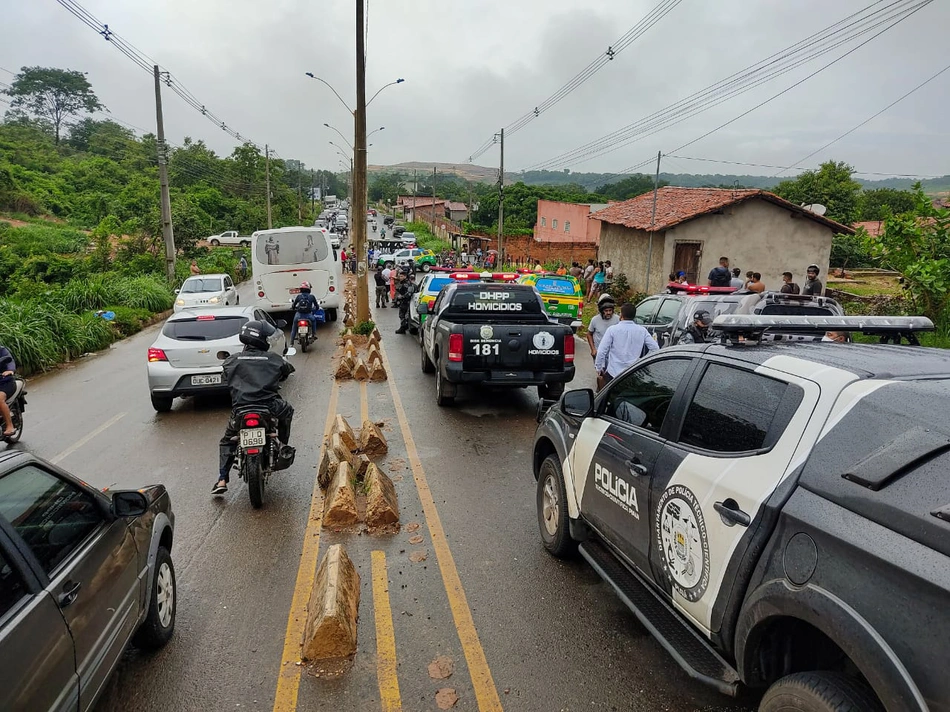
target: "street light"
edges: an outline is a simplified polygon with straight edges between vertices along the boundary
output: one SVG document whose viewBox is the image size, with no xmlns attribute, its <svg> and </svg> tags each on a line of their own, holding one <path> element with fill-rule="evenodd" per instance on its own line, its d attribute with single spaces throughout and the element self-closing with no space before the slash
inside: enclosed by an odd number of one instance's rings
<svg viewBox="0 0 950 712">
<path fill-rule="evenodd" d="M 350 108 L 333 86 L 329 84 L 326 80 L 316 76 L 311 72 L 306 72 L 305 75 L 326 85 L 336 96 L 351 114 L 354 114 L 354 110 Z M 385 88 L 401 83 L 406 80 L 402 78 L 398 78 L 398 79 L 381 87 L 366 104 L 367 107 Z"/>
<path fill-rule="evenodd" d="M 343 156 L 346 160 L 351 160 L 352 155 L 347 155 L 339 145 L 332 141 L 327 142 L 336 148 L 342 157 Z"/>
<path fill-rule="evenodd" d="M 328 123 L 324 123 L 323 125 L 328 128 L 336 132 L 347 144 L 350 148 L 351 151 L 354 151 L 353 147 L 346 138 L 339 130 L 334 127 L 329 125 Z"/>
<path fill-rule="evenodd" d="M 403 78 L 398 78 L 398 79 L 385 85 L 378 90 L 369 101 L 366 102 L 367 108 L 371 102 L 385 89 L 390 86 L 401 83 L 405 81 Z"/>
<path fill-rule="evenodd" d="M 367 135 L 367 139 L 374 134 L 385 129 L 385 127 L 381 127 L 371 132 Z"/>
</svg>

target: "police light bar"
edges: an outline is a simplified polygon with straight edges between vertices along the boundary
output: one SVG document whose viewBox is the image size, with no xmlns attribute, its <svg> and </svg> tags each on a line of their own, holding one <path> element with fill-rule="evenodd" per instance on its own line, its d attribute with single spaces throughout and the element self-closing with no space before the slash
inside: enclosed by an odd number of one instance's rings
<svg viewBox="0 0 950 712">
<path fill-rule="evenodd" d="M 738 290 L 732 287 L 712 287 L 701 285 L 692 285 L 673 282 L 667 284 L 667 292 L 674 293 L 680 292 L 690 294 L 729 294 L 734 293 Z"/>
<path fill-rule="evenodd" d="M 480 273 L 470 272 L 454 272 L 449 274 L 449 278 L 461 281 L 468 280 L 501 281 L 512 281 L 517 279 L 519 275 L 512 273 L 498 273 L 484 272 Z"/>
<path fill-rule="evenodd" d="M 743 315 L 717 315 L 712 324 L 712 328 L 726 333 L 778 331 L 802 333 L 847 332 L 859 332 L 867 334 L 911 334 L 916 332 L 935 331 L 935 326 L 929 318 L 920 316 L 900 317 L 859 316 Z"/>
</svg>

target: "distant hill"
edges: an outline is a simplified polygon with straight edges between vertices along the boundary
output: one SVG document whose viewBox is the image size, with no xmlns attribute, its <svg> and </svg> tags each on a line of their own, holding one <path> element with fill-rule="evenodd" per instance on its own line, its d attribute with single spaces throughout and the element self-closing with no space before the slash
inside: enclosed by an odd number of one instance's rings
<svg viewBox="0 0 950 712">
<path fill-rule="evenodd" d="M 369 172 L 391 172 L 411 175 L 414 170 L 420 174 L 431 173 L 434 167 L 441 173 L 453 173 L 468 181 L 487 183 L 496 183 L 498 174 L 497 168 L 466 164 L 419 162 L 406 162 L 388 166 L 373 165 L 368 167 Z M 614 174 L 573 172 L 569 171 L 541 171 L 507 172 L 505 176 L 506 184 L 521 181 L 529 185 L 560 185 L 579 184 L 591 190 L 607 183 L 615 182 L 621 178 Z M 685 187 L 726 186 L 740 185 L 745 187 L 766 189 L 774 186 L 784 178 L 773 178 L 769 176 L 724 174 L 689 174 L 661 173 L 659 178 L 673 185 Z M 916 181 L 911 178 L 887 178 L 879 180 L 867 180 L 856 177 L 855 179 L 868 189 L 885 188 L 910 189 Z M 933 195 L 950 191 L 950 174 L 939 178 L 921 180 L 924 191 Z"/>
</svg>

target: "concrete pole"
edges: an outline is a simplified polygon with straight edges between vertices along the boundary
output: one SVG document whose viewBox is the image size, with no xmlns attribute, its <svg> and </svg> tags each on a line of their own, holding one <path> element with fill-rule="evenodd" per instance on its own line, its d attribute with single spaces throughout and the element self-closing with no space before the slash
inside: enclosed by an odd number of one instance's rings
<svg viewBox="0 0 950 712">
<path fill-rule="evenodd" d="M 651 227 L 649 235 L 648 250 L 648 260 L 646 272 L 646 282 L 644 288 L 645 293 L 650 293 L 649 281 L 651 272 L 654 230 L 657 204 L 658 184 L 660 168 L 660 164 L 662 153 L 658 151 L 657 163 L 654 186 L 652 211 L 651 220 Z"/>
<path fill-rule="evenodd" d="M 367 220 L 366 222 L 367 202 L 366 180 L 367 176 L 365 71 L 365 37 L 364 0 L 356 0 L 356 109 L 354 113 L 355 125 L 355 157 L 351 219 L 355 235 L 354 249 L 356 253 L 358 266 L 356 297 L 356 324 L 361 323 L 370 319 L 368 289 L 366 279 L 365 266 Z"/>
<path fill-rule="evenodd" d="M 167 165 L 167 147 L 164 134 L 163 115 L 160 85 L 160 72 L 158 64 L 153 66 L 154 74 L 156 105 L 157 131 L 157 146 L 160 188 L 160 200 L 162 231 L 165 249 L 166 275 L 170 282 L 175 282 L 176 278 L 175 271 L 176 253 L 171 212 Z"/>
<path fill-rule="evenodd" d="M 499 184 L 498 228 L 498 236 L 499 267 L 505 263 L 504 240 L 504 127 L 500 132 L 500 161 Z"/>
<path fill-rule="evenodd" d="M 311 198 L 311 217 L 313 217 L 315 213 L 315 196 L 314 173 L 312 168 L 311 170 L 311 186 L 310 190 Z"/>
<path fill-rule="evenodd" d="M 434 165 L 433 170 L 432 202 L 430 215 L 432 222 L 432 231 L 434 235 L 436 230 L 435 228 L 436 192 L 437 169 Z"/>
<path fill-rule="evenodd" d="M 272 218 L 271 195 L 270 183 L 269 164 L 269 149 L 268 145 L 265 145 L 265 165 L 266 187 L 266 204 L 268 229 L 272 229 Z"/>
</svg>

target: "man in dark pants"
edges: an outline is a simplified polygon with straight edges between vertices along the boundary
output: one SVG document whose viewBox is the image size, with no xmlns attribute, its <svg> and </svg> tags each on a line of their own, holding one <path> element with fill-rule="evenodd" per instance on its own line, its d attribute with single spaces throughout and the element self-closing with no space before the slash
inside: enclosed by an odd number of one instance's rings
<svg viewBox="0 0 950 712">
<path fill-rule="evenodd" d="M 388 284 L 383 275 L 382 267 L 377 266 L 374 275 L 374 279 L 376 290 L 376 308 L 383 308 L 387 306 L 388 298 Z"/>
<path fill-rule="evenodd" d="M 239 337 L 245 347 L 244 351 L 230 356 L 223 362 L 224 375 L 231 391 L 232 413 L 225 432 L 219 443 L 219 474 L 215 485 L 212 490 L 212 495 L 221 495 L 227 492 L 230 472 L 235 460 L 235 443 L 231 440 L 239 433 L 240 425 L 235 416 L 235 412 L 242 407 L 259 406 L 278 419 L 278 439 L 283 447 L 288 447 L 291 425 L 294 412 L 293 408 L 279 396 L 279 384 L 295 370 L 281 355 L 269 351 L 269 338 L 276 333 L 275 327 L 266 322 L 251 320 L 242 327 Z"/>
<path fill-rule="evenodd" d="M 408 266 L 400 267 L 397 273 L 397 281 L 395 295 L 395 302 L 399 309 L 400 327 L 394 332 L 397 334 L 403 334 L 407 332 L 409 324 L 409 305 L 411 296 L 413 292 L 413 284 L 409 277 L 410 272 Z"/>
</svg>

